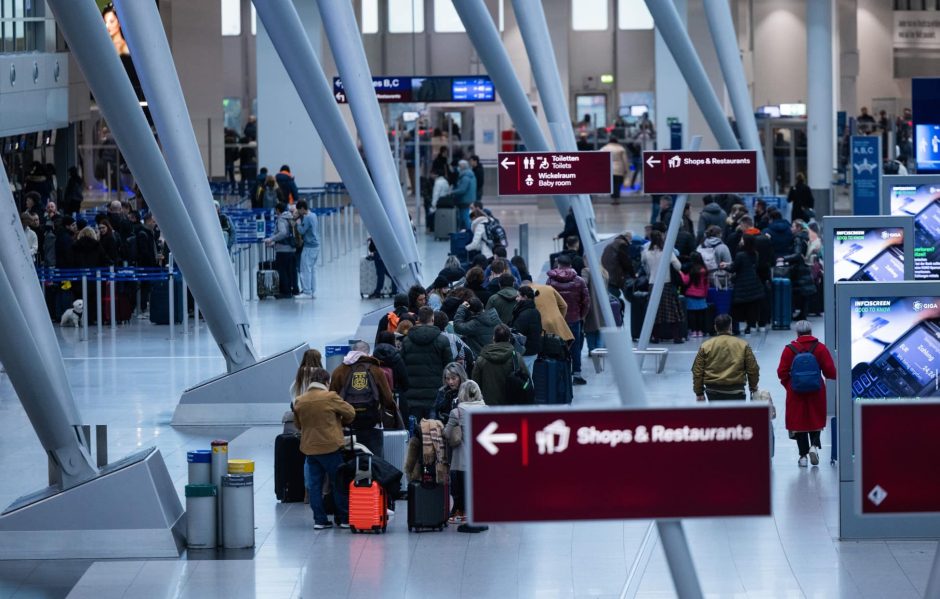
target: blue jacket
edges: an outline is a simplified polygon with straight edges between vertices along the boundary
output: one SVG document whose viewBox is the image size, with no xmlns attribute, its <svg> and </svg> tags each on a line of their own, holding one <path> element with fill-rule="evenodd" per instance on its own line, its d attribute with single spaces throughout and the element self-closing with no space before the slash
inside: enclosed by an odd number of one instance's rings
<svg viewBox="0 0 940 599">
<path fill-rule="evenodd" d="M 773 247 L 775 258 L 779 258 L 791 254 L 793 246 L 793 238 L 790 223 L 781 218 L 772 222 L 763 232 L 770 238 Z"/>
<path fill-rule="evenodd" d="M 456 207 L 468 207 L 477 199 L 476 194 L 476 187 L 477 183 L 476 178 L 471 169 L 468 169 L 461 172 L 452 193 Z"/>
<path fill-rule="evenodd" d="M 283 194 L 285 202 L 290 203 L 296 202 L 300 199 L 299 195 L 299 191 L 294 178 L 289 172 L 284 171 L 280 171 L 275 176 L 276 181 Z"/>
<path fill-rule="evenodd" d="M 312 212 L 308 212 L 304 217 L 297 220 L 296 224 L 298 231 L 301 235 L 303 240 L 303 248 L 320 248 L 320 241 L 318 235 L 319 230 L 318 225 L 318 217 Z"/>
</svg>

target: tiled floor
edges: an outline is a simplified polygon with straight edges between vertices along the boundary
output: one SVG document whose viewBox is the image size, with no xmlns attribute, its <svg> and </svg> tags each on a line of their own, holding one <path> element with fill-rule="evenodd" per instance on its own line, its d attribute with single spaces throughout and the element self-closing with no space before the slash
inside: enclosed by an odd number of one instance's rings
<svg viewBox="0 0 940 599">
<path fill-rule="evenodd" d="M 109 424 L 111 458 L 117 458 L 143 446 L 158 445 L 180 492 L 186 477 L 185 451 L 219 437 L 232 439 L 230 455 L 256 459 L 256 549 L 223 555 L 185 554 L 180 560 L 110 561 L 0 562 L 0 597 L 146 598 L 179 597 L 422 597 L 675 597 L 659 541 L 646 521 L 503 525 L 479 535 L 462 535 L 451 529 L 442 533 L 408 534 L 403 502 L 384 536 L 361 536 L 338 530 L 314 532 L 309 509 L 301 504 L 277 504 L 272 490 L 273 443 L 278 427 L 242 429 L 173 429 L 168 423 L 182 389 L 221 371 L 224 365 L 205 327 L 169 340 L 167 328 L 139 321 L 81 342 L 75 330 L 59 331 L 62 349 L 80 411 L 87 422 Z M 782 389 L 771 378 L 787 335 L 777 332 L 751 338 L 766 378 L 766 385 L 778 399 L 773 486 L 773 518 L 707 519 L 684 523 L 703 588 L 709 597 L 922 597 L 935 547 L 933 543 L 837 541 L 837 471 L 825 460 L 819 468 L 797 469 L 795 449 L 783 429 Z M 359 251 L 347 254 L 320 270 L 318 299 L 311 301 L 269 301 L 249 304 L 254 342 L 264 355 L 303 340 L 317 347 L 354 332 L 360 314 L 380 306 L 376 301 L 361 301 L 356 292 Z M 45 484 L 44 454 L 5 376 L 0 381 L 0 468 L 17 470 L 0 485 L 0 505 Z M 516 242 L 515 224 L 529 222 L 531 269 L 538 272 L 552 247 L 551 239 L 561 228 L 553 207 L 490 202 Z M 645 376 L 651 402 L 662 406 L 691 401 L 690 365 L 697 343 L 671 348 L 666 373 Z M 599 230 L 606 235 L 627 228 L 640 229 L 649 208 L 644 202 L 613 208 L 605 203 L 597 206 Z M 575 402 L 584 405 L 617 404 L 611 373 L 594 374 L 587 365 L 589 385 L 577 389 Z M 419 236 L 429 281 L 442 265 L 448 245 Z"/>
</svg>

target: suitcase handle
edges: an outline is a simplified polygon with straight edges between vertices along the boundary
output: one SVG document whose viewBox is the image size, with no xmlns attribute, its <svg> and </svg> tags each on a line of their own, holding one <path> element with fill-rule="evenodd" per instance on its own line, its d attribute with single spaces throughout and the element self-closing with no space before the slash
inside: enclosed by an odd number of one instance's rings
<svg viewBox="0 0 940 599">
<path fill-rule="evenodd" d="M 356 470 L 354 478 L 354 485 L 358 487 L 368 487 L 372 485 L 372 456 L 360 456 L 356 455 Z M 362 457 L 368 457 L 367 469 L 363 470 L 360 466 L 360 461 Z"/>
</svg>

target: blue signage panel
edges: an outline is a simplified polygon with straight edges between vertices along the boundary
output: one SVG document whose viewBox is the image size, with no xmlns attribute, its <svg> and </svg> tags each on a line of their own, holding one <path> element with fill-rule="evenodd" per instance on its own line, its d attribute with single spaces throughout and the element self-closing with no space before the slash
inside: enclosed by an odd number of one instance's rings
<svg viewBox="0 0 940 599">
<path fill-rule="evenodd" d="M 878 215 L 880 211 L 881 167 L 880 161 L 881 155 L 881 136 L 851 136 L 851 159 L 853 179 L 852 185 L 853 193 L 853 215 Z"/>
<path fill-rule="evenodd" d="M 495 88 L 491 79 L 484 75 L 450 77 L 446 76 L 416 77 L 406 76 L 373 76 L 373 86 L 379 103 L 410 103 L 415 102 L 426 103 L 449 102 L 495 102 Z M 340 77 L 333 77 L 334 97 L 338 103 L 347 103 L 348 99 Z"/>
</svg>

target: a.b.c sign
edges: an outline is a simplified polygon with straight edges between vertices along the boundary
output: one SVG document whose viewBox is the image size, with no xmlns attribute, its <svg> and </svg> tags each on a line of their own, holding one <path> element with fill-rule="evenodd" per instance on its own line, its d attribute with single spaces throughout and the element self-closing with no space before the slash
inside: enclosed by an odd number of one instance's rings
<svg viewBox="0 0 940 599">
<path fill-rule="evenodd" d="M 737 403 L 730 407 L 704 406 L 656 409 L 636 408 L 578 410 L 526 408 L 484 408 L 468 411 L 469 423 L 464 438 L 470 445 L 470 464 L 468 472 L 468 514 L 473 522 L 511 522 L 645 518 L 649 519 L 769 515 L 771 511 L 770 472 L 770 422 L 768 405 Z"/>
</svg>

